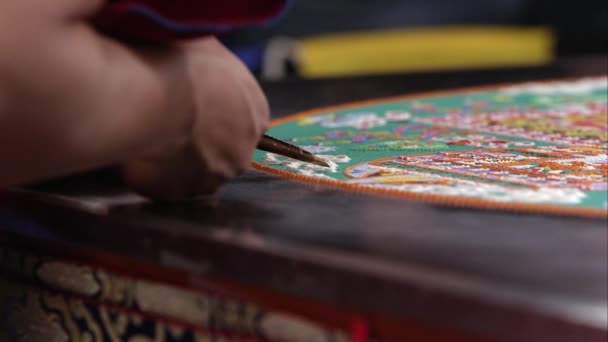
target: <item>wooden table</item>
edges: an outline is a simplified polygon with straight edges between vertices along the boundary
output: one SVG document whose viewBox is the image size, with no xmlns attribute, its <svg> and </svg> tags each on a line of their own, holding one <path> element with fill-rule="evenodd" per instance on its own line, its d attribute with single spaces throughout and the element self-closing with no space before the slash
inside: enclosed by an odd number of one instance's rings
<svg viewBox="0 0 608 342">
<path fill-rule="evenodd" d="M 102 267 L 136 277 L 194 289 L 216 287 L 261 305 L 347 331 L 369 330 L 358 334 L 386 341 L 459 339 L 541 341 L 605 341 L 608 336 L 608 229 L 605 221 L 564 217 L 447 208 L 371 195 L 357 194 L 297 183 L 252 171 L 225 187 L 216 197 L 171 204 L 144 203 L 126 196 L 123 204 L 104 205 L 83 210 L 64 198 L 27 193 L 5 195 L 4 221 L 0 239 L 2 245 Z M 429 74 L 400 75 L 307 81 L 291 80 L 264 85 L 276 117 L 326 104 L 420 91 L 507 82 L 592 75 L 606 73 L 606 56 L 563 60 L 546 67 Z M 88 175 L 44 184 L 35 189 L 71 196 L 123 194 L 109 181 Z M 35 223 L 37 229 L 24 229 L 17 221 Z"/>
</svg>

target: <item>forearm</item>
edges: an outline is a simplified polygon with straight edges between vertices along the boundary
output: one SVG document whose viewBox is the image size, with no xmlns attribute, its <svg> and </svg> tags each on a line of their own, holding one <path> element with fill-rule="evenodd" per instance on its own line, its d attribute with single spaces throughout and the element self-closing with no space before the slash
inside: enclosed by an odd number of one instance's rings
<svg viewBox="0 0 608 342">
<path fill-rule="evenodd" d="M 181 72 L 170 68 L 179 67 L 179 63 L 172 63 L 171 51 L 140 53 L 100 36 L 75 14 L 75 18 L 65 18 L 58 20 L 44 16 L 32 27 L 17 27 L 14 32 L 21 32 L 24 36 L 11 39 L 0 37 L 0 122 L 0 185 L 13 184 L 119 162 L 152 148 L 158 148 L 171 142 L 172 137 L 184 136 L 174 132 L 188 129 L 188 99 L 180 99 L 180 94 L 187 94 L 188 83 L 168 80 Z M 166 117 L 169 115 L 182 115 L 184 120 Z M 14 26 L 23 25 L 15 21 Z M 178 110 L 170 113 L 169 108 Z"/>
</svg>

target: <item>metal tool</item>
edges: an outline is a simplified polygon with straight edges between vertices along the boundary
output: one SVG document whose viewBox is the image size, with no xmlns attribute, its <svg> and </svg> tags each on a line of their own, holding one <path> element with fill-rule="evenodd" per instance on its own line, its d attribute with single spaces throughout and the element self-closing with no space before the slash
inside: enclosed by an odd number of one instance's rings
<svg viewBox="0 0 608 342">
<path fill-rule="evenodd" d="M 273 153 L 301 161 L 325 167 L 331 167 L 328 163 L 322 159 L 299 147 L 267 135 L 264 135 L 258 144 L 257 148 L 264 151 Z"/>
</svg>

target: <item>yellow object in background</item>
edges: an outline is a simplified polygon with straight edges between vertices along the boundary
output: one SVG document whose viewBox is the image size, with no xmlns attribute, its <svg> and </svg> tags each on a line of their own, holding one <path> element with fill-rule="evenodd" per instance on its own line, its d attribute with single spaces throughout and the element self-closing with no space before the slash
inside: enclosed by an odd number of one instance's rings
<svg viewBox="0 0 608 342">
<path fill-rule="evenodd" d="M 428 71 L 536 65 L 545 64 L 553 59 L 554 36 L 551 30 L 544 28 L 531 28 L 484 26 L 461 26 L 451 27 L 329 34 L 321 36 L 303 39 L 297 43 L 294 58 L 301 76 L 308 78 L 419 71 Z"/>
</svg>

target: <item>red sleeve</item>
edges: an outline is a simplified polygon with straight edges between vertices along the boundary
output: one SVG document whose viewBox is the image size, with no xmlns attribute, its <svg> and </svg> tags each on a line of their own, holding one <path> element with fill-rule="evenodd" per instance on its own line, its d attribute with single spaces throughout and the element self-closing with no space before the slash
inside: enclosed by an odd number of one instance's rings
<svg viewBox="0 0 608 342">
<path fill-rule="evenodd" d="M 289 0 L 224 0 L 220 1 L 194 0 L 108 0 L 106 7 L 94 18 L 94 22 L 101 31 L 126 38 L 151 41 L 167 41 L 204 35 L 221 33 L 246 26 L 265 23 L 271 21 L 287 7 Z"/>
</svg>

